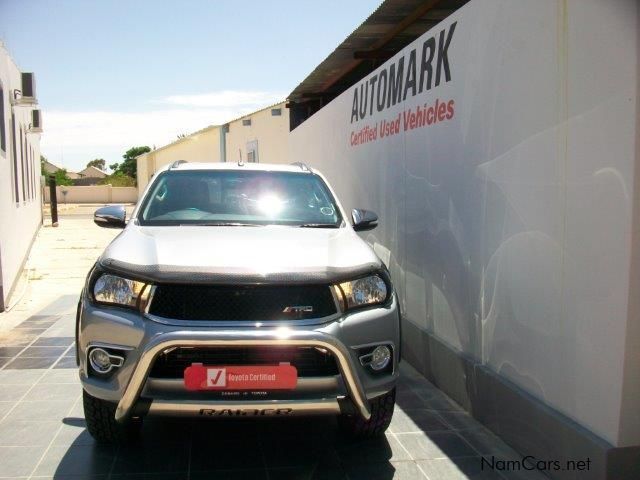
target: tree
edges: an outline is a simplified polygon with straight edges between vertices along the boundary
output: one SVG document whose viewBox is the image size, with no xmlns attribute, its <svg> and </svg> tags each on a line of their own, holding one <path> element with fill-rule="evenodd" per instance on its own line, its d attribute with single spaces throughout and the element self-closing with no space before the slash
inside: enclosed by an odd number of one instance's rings
<svg viewBox="0 0 640 480">
<path fill-rule="evenodd" d="M 134 178 L 125 175 L 120 172 L 116 172 L 102 179 L 97 183 L 100 185 L 105 185 L 110 184 L 114 187 L 132 187 L 136 186 L 136 182 Z"/>
<path fill-rule="evenodd" d="M 106 165 L 106 161 L 104 159 L 100 158 L 98 159 L 94 159 L 87 163 L 87 167 L 91 167 L 92 166 L 97 168 L 101 170 L 105 170 Z"/>
<path fill-rule="evenodd" d="M 61 186 L 68 186 L 73 185 L 73 181 L 69 177 L 67 173 L 66 169 L 58 169 L 54 174 L 56 185 Z M 48 175 L 46 178 L 46 185 L 49 185 L 50 180 Z"/>
<path fill-rule="evenodd" d="M 124 161 L 121 163 L 115 163 L 110 166 L 114 173 L 119 173 L 135 179 L 137 174 L 137 164 L 136 157 L 143 154 L 151 151 L 150 147 L 146 146 L 131 147 L 123 156 Z"/>
<path fill-rule="evenodd" d="M 67 173 L 66 169 L 59 169 L 53 174 L 57 185 L 62 186 L 66 186 L 73 185 L 73 181 L 69 177 Z M 42 154 L 40 158 L 41 162 L 41 173 L 45 178 L 45 182 L 48 187 L 50 181 L 49 174 L 44 168 L 44 164 L 47 160 Z"/>
</svg>

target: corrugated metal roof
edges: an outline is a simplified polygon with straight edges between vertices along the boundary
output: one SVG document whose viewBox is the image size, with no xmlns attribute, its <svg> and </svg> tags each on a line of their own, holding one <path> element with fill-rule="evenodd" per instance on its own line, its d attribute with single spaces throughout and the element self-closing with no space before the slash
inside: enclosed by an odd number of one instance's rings
<svg viewBox="0 0 640 480">
<path fill-rule="evenodd" d="M 356 29 L 288 95 L 292 129 L 359 80 L 364 77 L 400 50 L 468 2 L 470 0 L 386 0 Z"/>
</svg>

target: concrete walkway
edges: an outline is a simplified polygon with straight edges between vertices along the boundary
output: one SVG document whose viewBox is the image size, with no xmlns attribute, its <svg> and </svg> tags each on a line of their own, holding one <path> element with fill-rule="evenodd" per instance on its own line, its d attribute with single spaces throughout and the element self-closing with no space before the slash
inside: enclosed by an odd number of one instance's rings
<svg viewBox="0 0 640 480">
<path fill-rule="evenodd" d="M 406 364 L 402 365 L 396 410 L 389 432 L 380 439 L 355 444 L 339 438 L 334 418 L 324 418 L 247 421 L 238 420 L 210 421 L 163 419 L 147 419 L 140 439 L 135 444 L 122 448 L 96 444 L 85 429 L 73 341 L 76 302 L 88 270 L 107 244 L 120 231 L 98 228 L 85 212 L 61 216 L 59 228 L 42 227 L 28 263 L 29 280 L 18 303 L 10 312 L 0 314 L 0 478 L 77 479 L 326 479 L 537 479 L 543 476 L 529 472 L 499 472 L 483 466 L 482 461 L 521 459 L 516 453 L 465 413 L 455 403 Z"/>
</svg>

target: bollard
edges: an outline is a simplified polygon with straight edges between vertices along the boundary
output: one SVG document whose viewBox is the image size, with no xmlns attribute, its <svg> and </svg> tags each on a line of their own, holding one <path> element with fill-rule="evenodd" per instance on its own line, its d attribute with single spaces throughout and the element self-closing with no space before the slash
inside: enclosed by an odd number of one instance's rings
<svg viewBox="0 0 640 480">
<path fill-rule="evenodd" d="M 58 224 L 57 198 L 56 187 L 56 181 L 54 175 L 50 175 L 49 178 L 50 200 L 50 204 L 52 221 L 52 226 L 57 228 Z"/>
</svg>

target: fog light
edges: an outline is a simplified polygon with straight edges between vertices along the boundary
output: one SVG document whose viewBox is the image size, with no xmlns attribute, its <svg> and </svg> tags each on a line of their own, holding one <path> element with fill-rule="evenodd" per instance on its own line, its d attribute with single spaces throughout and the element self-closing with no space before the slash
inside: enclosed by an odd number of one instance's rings
<svg viewBox="0 0 640 480">
<path fill-rule="evenodd" d="M 111 369 L 113 367 L 109 353 L 104 350 L 100 348 L 95 348 L 90 351 L 89 358 L 91 366 L 96 372 L 101 373 L 108 373 Z"/>
<path fill-rule="evenodd" d="M 375 371 L 379 371 L 385 368 L 389 364 L 391 357 L 391 350 L 386 346 L 382 345 L 376 347 L 373 351 L 371 355 L 370 367 Z"/>
</svg>

